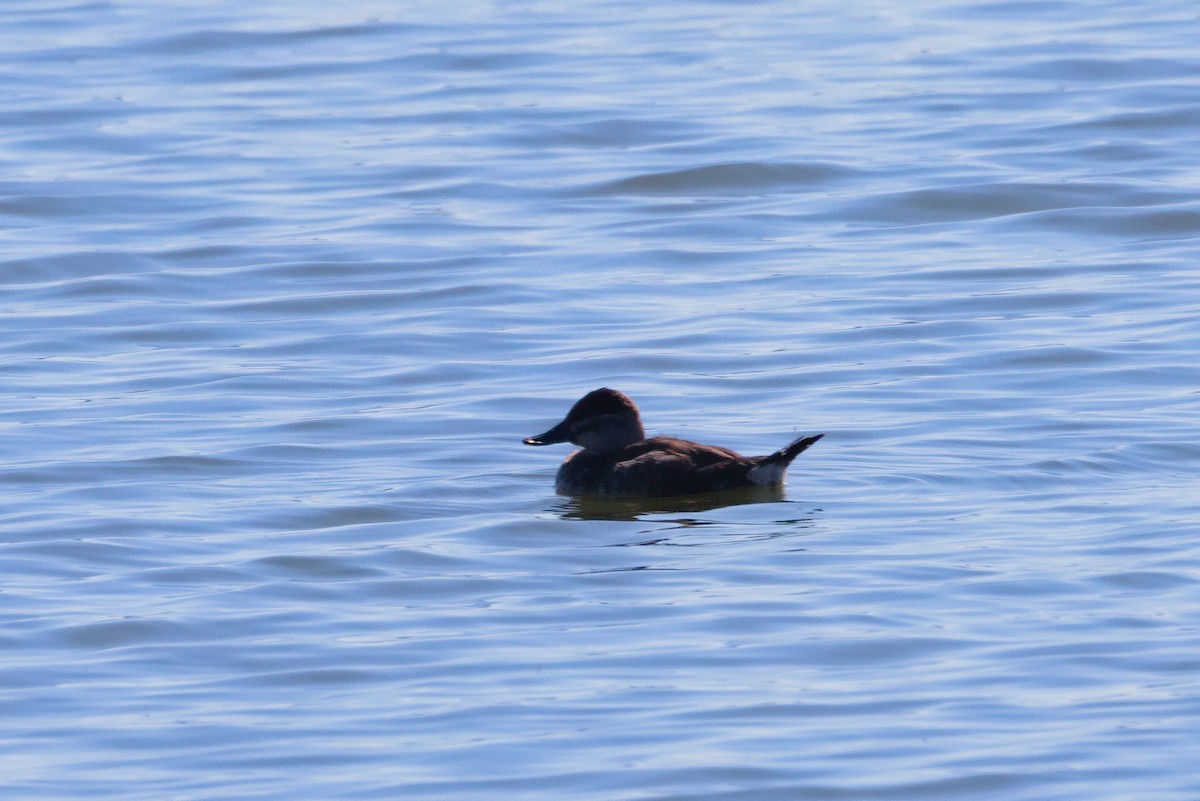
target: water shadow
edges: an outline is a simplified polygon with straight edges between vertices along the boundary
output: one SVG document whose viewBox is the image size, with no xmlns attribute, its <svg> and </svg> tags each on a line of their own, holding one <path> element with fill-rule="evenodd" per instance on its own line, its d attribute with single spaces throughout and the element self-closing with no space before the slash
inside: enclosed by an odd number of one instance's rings
<svg viewBox="0 0 1200 801">
<path fill-rule="evenodd" d="M 786 500 L 784 491 L 779 487 L 771 488 L 748 488 L 719 492 L 660 498 L 612 498 L 597 496 L 574 496 L 563 499 L 550 509 L 565 519 L 625 521 L 636 521 L 647 515 L 705 512 L 735 506 L 782 502 Z M 706 525 L 710 522 L 699 519 L 678 520 L 680 525 Z"/>
</svg>

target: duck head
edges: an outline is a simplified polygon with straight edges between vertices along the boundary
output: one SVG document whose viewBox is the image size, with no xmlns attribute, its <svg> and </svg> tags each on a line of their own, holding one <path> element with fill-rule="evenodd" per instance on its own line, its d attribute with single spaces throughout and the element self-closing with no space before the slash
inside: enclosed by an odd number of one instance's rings
<svg viewBox="0 0 1200 801">
<path fill-rule="evenodd" d="M 623 393 L 609 388 L 601 388 L 592 391 L 576 402 L 562 421 L 545 433 L 523 439 L 524 444 L 537 446 L 568 442 L 578 445 L 587 450 L 604 453 L 619 450 L 627 445 L 643 440 L 645 436 L 638 409 L 632 400 Z"/>
</svg>

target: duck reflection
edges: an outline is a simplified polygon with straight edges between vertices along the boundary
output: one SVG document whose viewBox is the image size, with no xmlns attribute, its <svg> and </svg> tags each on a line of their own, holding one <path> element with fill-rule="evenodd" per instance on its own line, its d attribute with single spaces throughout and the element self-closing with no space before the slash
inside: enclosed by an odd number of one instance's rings
<svg viewBox="0 0 1200 801">
<path fill-rule="evenodd" d="M 683 496 L 640 498 L 597 496 L 575 496 L 563 498 L 551 509 L 565 519 L 627 521 L 636 521 L 648 515 L 699 513 L 735 506 L 785 502 L 785 493 L 781 486 L 745 488 Z M 682 518 L 672 521 L 683 527 L 707 525 L 711 522 L 698 518 Z"/>
</svg>

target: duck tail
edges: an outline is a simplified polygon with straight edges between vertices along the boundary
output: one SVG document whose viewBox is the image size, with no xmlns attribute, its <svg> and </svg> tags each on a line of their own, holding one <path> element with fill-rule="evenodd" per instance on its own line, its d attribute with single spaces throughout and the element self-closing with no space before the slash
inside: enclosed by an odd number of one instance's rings
<svg viewBox="0 0 1200 801">
<path fill-rule="evenodd" d="M 760 486 L 774 486 L 782 483 L 789 465 L 797 456 L 822 438 L 825 434 L 819 434 L 799 438 L 769 456 L 763 457 L 749 470 L 748 477 L 753 484 Z"/>
</svg>

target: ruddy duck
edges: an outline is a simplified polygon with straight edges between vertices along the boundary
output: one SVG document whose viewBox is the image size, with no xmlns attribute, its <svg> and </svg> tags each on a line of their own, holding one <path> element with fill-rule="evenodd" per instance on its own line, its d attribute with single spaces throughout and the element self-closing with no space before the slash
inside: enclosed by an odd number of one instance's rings
<svg viewBox="0 0 1200 801">
<path fill-rule="evenodd" d="M 542 434 L 524 439 L 524 444 L 538 446 L 569 441 L 583 448 L 567 457 L 556 475 L 556 492 L 566 495 L 656 496 L 684 495 L 750 487 L 780 487 L 792 460 L 825 435 L 801 437 L 769 456 L 746 457 L 728 449 L 665 436 L 646 439 L 638 408 L 628 396 L 614 389 L 602 388 L 590 392 L 574 404 L 563 421 Z"/>
</svg>

